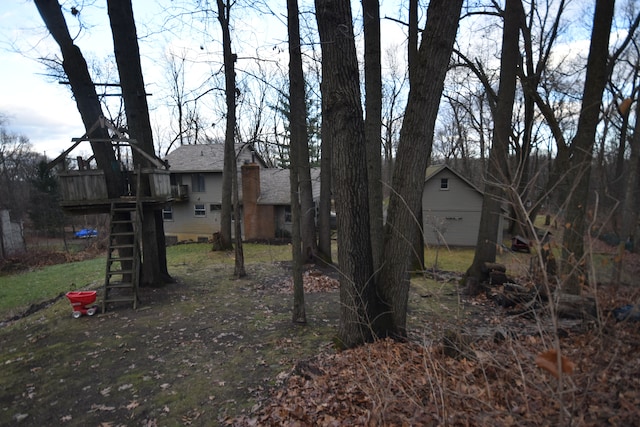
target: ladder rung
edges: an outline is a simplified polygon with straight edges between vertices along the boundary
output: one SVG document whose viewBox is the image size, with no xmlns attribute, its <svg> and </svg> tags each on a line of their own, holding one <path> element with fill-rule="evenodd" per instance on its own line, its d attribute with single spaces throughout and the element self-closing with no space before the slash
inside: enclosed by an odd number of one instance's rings
<svg viewBox="0 0 640 427">
<path fill-rule="evenodd" d="M 131 296 L 129 297 L 125 297 L 111 298 L 105 299 L 105 303 L 124 302 L 131 302 L 136 301 L 136 297 L 135 296 Z"/>
<path fill-rule="evenodd" d="M 132 283 L 124 282 L 112 282 L 114 283 L 110 283 L 106 286 L 108 290 L 109 289 L 116 288 L 120 289 L 129 288 L 133 288 L 133 284 Z"/>
<path fill-rule="evenodd" d="M 118 245 L 112 245 L 110 246 L 110 250 L 119 249 L 133 248 L 136 246 L 133 244 L 122 244 Z"/>
<path fill-rule="evenodd" d="M 110 276 L 116 275 L 120 275 L 133 274 L 133 270 L 111 270 L 113 271 L 109 271 L 108 274 Z"/>
<path fill-rule="evenodd" d="M 111 257 L 107 258 L 108 263 L 112 263 L 120 261 L 132 261 L 135 259 L 131 256 L 126 256 L 128 257 L 120 257 L 122 258 L 115 257 Z"/>
</svg>

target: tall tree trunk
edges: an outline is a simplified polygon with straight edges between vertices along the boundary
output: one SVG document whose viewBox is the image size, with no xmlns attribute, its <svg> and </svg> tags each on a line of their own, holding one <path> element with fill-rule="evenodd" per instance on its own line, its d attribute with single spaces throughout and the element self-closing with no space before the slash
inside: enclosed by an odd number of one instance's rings
<svg viewBox="0 0 640 427">
<path fill-rule="evenodd" d="M 419 0 L 409 0 L 408 27 L 408 43 L 407 54 L 408 62 L 409 80 L 410 84 L 415 77 L 415 70 L 418 60 L 417 61 L 418 45 L 418 12 Z"/>
<path fill-rule="evenodd" d="M 371 242 L 374 265 L 374 271 L 378 271 L 380 267 L 383 247 L 382 161 L 381 156 L 382 101 L 381 53 L 379 0 L 362 0 L 364 24 L 365 64 L 365 132 L 369 197 L 369 211 L 371 231 Z"/>
<path fill-rule="evenodd" d="M 321 170 L 320 181 L 321 179 L 318 219 L 318 258 L 328 264 L 332 264 L 331 231 L 331 211 L 332 189 L 332 162 L 331 155 L 332 149 L 331 136 L 333 132 L 331 130 L 331 122 L 326 120 L 326 106 L 327 102 L 326 97 L 322 96 L 322 102 L 321 153 Z M 324 92 L 323 85 L 321 82 L 321 92 Z"/>
<path fill-rule="evenodd" d="M 99 100 L 85 60 L 79 48 L 74 43 L 70 35 L 59 2 L 50 0 L 36 0 L 35 4 L 48 30 L 60 48 L 63 59 L 62 65 L 68 79 L 82 120 L 88 137 L 99 139 L 109 139 L 107 128 L 97 127 L 91 131 L 103 114 Z M 98 167 L 104 171 L 109 198 L 115 198 L 121 195 L 124 184 L 123 178 L 111 144 L 106 144 L 102 142 L 92 142 L 91 145 Z"/>
<path fill-rule="evenodd" d="M 227 250 L 231 249 L 231 223 L 233 180 L 234 169 L 237 169 L 235 148 L 236 102 L 235 69 L 236 55 L 232 53 L 230 31 L 230 12 L 231 4 L 222 0 L 217 0 L 218 16 L 222 31 L 223 39 L 223 56 L 225 79 L 225 95 L 227 111 L 226 121 L 222 192 L 220 235 L 221 239 L 222 249 Z M 239 221 L 240 215 L 236 211 L 235 219 Z"/>
<path fill-rule="evenodd" d="M 408 65 L 409 83 L 410 87 L 417 78 L 416 68 L 419 62 L 418 55 L 418 8 L 419 4 L 418 0 L 409 0 L 408 33 L 408 53 L 407 51 Z M 420 271 L 425 269 L 424 254 L 423 217 L 422 208 L 422 203 L 415 213 L 414 223 L 416 230 L 411 234 L 412 240 L 411 270 Z"/>
<path fill-rule="evenodd" d="M 375 329 L 379 335 L 404 336 L 406 332 L 406 320 L 409 283 L 408 269 L 413 256 L 411 243 L 417 229 L 416 214 L 420 209 L 425 173 L 433 142 L 435 122 L 444 85 L 444 79 L 451 55 L 461 12 L 462 0 L 431 0 L 428 10 L 428 19 L 416 59 L 415 78 L 412 82 L 399 142 L 385 229 L 383 263 L 378 282 L 377 293 L 383 302 L 377 314 Z"/>
<path fill-rule="evenodd" d="M 244 261 L 244 255 L 242 241 L 242 217 L 240 208 L 238 183 L 237 162 L 233 161 L 232 186 L 232 195 L 233 209 L 235 214 L 234 229 L 234 252 L 235 256 L 234 263 L 234 275 L 237 279 L 247 276 Z"/>
<path fill-rule="evenodd" d="M 346 0 L 315 0 L 316 15 L 322 50 L 322 93 L 325 110 L 324 123 L 328 123 L 331 131 L 332 153 L 338 236 L 338 256 L 341 275 L 340 284 L 341 316 L 338 338 L 344 347 L 352 347 L 373 339 L 371 323 L 375 300 L 368 207 L 367 165 L 365 155 L 364 123 L 362 113 L 358 65 L 354 40 L 350 2 Z"/>
<path fill-rule="evenodd" d="M 145 88 L 140 60 L 140 56 L 131 0 L 107 0 L 108 11 L 114 46 L 115 59 L 117 63 L 130 138 L 135 139 L 138 147 L 151 156 L 155 153 Z M 166 266 L 166 254 L 160 254 L 166 251 L 163 238 L 156 234 L 160 231 L 164 235 L 161 219 L 161 210 L 151 205 L 144 205 L 143 210 L 142 232 L 143 246 L 143 258 L 141 266 L 141 285 L 159 285 L 171 280 Z M 144 156 L 132 150 L 135 165 L 141 169 L 153 166 Z M 150 194 L 148 181 L 142 181 L 144 194 Z"/>
<path fill-rule="evenodd" d="M 636 100 L 636 114 L 633 135 L 630 145 L 631 152 L 629 160 L 629 169 L 625 185 L 624 196 L 622 204 L 622 225 L 620 235 L 620 241 L 618 247 L 618 254 L 614 261 L 613 283 L 617 285 L 620 283 L 627 241 L 631 241 L 632 247 L 635 247 L 635 229 L 637 225 L 638 217 L 638 213 L 634 208 L 636 205 L 638 188 L 638 173 L 640 158 L 640 100 Z"/>
<path fill-rule="evenodd" d="M 301 99 L 291 100 L 290 103 L 292 110 L 290 114 L 301 114 L 304 120 L 299 131 L 304 131 L 299 136 L 299 147 L 296 161 L 298 170 L 297 173 L 299 185 L 298 189 L 300 206 L 301 207 L 300 218 L 301 250 L 303 255 L 303 259 L 307 262 L 313 261 L 317 255 L 318 247 L 316 235 L 316 210 L 314 205 L 310 164 L 307 125 L 307 112 L 306 108 L 304 76 L 302 70 L 302 58 L 300 53 L 300 71 L 295 73 L 300 75 L 295 78 L 300 80 L 301 90 L 296 87 L 296 96 L 301 96 Z M 293 108 L 301 109 L 295 113 Z M 292 141 L 293 145 L 293 135 L 291 135 Z M 293 107 L 295 103 L 297 107 Z"/>
<path fill-rule="evenodd" d="M 581 285 L 587 279 L 584 267 L 584 235 L 586 228 L 586 206 L 588 201 L 592 154 L 604 88 L 607 80 L 608 46 L 614 10 L 614 0 L 596 0 L 590 48 L 587 63 L 587 69 L 581 109 L 577 131 L 571 145 L 572 154 L 571 167 L 575 178 L 572 192 L 568 196 L 567 212 L 565 219 L 566 226 L 563 237 L 562 272 L 566 275 L 565 292 L 576 294 L 581 293 Z"/>
<path fill-rule="evenodd" d="M 507 156 L 509 141 L 511 134 L 512 116 L 516 85 L 516 76 L 519 59 L 519 42 L 520 20 L 523 15 L 521 0 L 507 0 L 505 5 L 499 89 L 494 120 L 493 141 L 489 157 L 480 223 L 476 248 L 473 262 L 466 273 L 466 277 L 480 278 L 482 265 L 487 262 L 495 262 L 497 248 L 501 243 L 496 240 L 499 234 L 501 207 L 504 196 L 504 187 L 508 182 L 508 171 Z"/>
<path fill-rule="evenodd" d="M 298 10 L 298 0 L 287 0 L 289 62 L 290 136 L 290 184 L 292 223 L 292 244 L 294 299 L 292 318 L 294 323 L 306 323 L 306 315 L 304 301 L 304 293 L 302 273 L 302 248 L 308 247 L 302 244 L 301 227 L 301 212 L 300 199 L 302 192 L 303 183 L 299 178 L 302 174 L 303 169 L 309 172 L 308 162 L 307 121 L 305 95 L 305 90 L 300 41 Z M 303 164 L 303 157 L 307 158 L 307 168 Z"/>
</svg>

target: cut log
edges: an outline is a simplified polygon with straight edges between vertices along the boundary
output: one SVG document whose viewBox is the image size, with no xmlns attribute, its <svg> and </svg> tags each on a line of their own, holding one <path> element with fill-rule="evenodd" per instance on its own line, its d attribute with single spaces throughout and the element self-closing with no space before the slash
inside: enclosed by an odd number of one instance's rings
<svg viewBox="0 0 640 427">
<path fill-rule="evenodd" d="M 493 271 L 489 273 L 489 284 L 492 286 L 500 286 L 508 282 L 509 281 L 507 276 L 504 272 L 500 271 Z"/>
<path fill-rule="evenodd" d="M 556 313 L 559 318 L 576 319 L 594 319 L 597 317 L 597 313 L 595 299 L 591 297 L 563 293 L 557 294 L 557 300 Z"/>
<path fill-rule="evenodd" d="M 530 289 L 524 286 L 511 283 L 506 283 L 502 288 L 496 289 L 496 291 L 492 292 L 491 297 L 498 305 L 507 308 L 513 307 L 519 304 L 527 304 L 536 299 L 537 293 L 536 289 Z"/>
<path fill-rule="evenodd" d="M 481 269 L 482 273 L 488 274 L 495 271 L 506 273 L 506 268 L 507 267 L 502 264 L 497 263 L 485 262 L 482 267 Z"/>
</svg>

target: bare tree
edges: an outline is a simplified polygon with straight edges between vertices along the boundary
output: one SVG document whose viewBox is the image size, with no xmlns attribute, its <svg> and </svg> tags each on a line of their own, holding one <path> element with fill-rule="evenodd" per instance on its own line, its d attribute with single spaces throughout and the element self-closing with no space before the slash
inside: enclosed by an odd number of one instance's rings
<svg viewBox="0 0 640 427">
<path fill-rule="evenodd" d="M 35 177 L 38 162 L 41 156 L 34 152 L 27 137 L 9 131 L 2 116 L 0 116 L 0 210 L 9 210 L 12 218 L 17 219 L 23 219 L 29 208 L 29 181 Z M 42 209 L 44 204 L 38 207 Z"/>
<path fill-rule="evenodd" d="M 95 126 L 103 115 L 102 108 L 85 59 L 80 50 L 75 44 L 70 34 L 59 2 L 47 0 L 36 0 L 35 4 L 45 25 L 60 48 L 63 57 L 62 66 L 70 84 L 78 110 L 89 138 L 106 139 L 110 137 L 106 128 Z M 119 170 L 115 170 L 111 166 L 116 160 L 114 151 L 109 144 L 91 142 L 91 145 L 98 167 L 104 171 L 109 197 L 116 197 L 120 195 L 123 183 L 123 177 Z"/>
<path fill-rule="evenodd" d="M 568 275 L 565 292 L 579 294 L 582 282 L 586 279 L 582 264 L 584 252 L 584 233 L 586 229 L 586 217 L 590 178 L 592 154 L 604 88 L 608 77 L 608 59 L 609 53 L 608 46 L 614 10 L 614 2 L 609 0 L 597 0 L 596 2 L 586 76 L 579 121 L 576 134 L 571 144 L 572 155 L 571 164 L 576 173 L 572 192 L 568 196 L 567 211 L 565 221 L 567 225 L 563 238 L 563 272 Z"/>
<path fill-rule="evenodd" d="M 221 217 L 220 233 L 222 249 L 228 250 L 232 247 L 231 230 L 233 178 L 237 173 L 237 169 L 235 153 L 236 103 L 236 97 L 237 91 L 235 79 L 235 63 L 238 56 L 232 52 L 231 46 L 230 23 L 230 14 L 232 3 L 229 1 L 217 0 L 218 14 L 218 20 L 222 28 L 223 42 L 223 52 L 225 84 L 226 116 L 225 144 L 223 174 Z M 240 220 L 240 212 L 235 212 L 236 221 Z"/>
<path fill-rule="evenodd" d="M 328 132 L 332 147 L 332 161 L 337 219 L 338 241 L 338 255 L 341 273 L 340 288 L 341 309 L 339 335 L 342 346 L 353 347 L 374 338 L 370 320 L 375 312 L 375 300 L 370 233 L 366 158 L 362 155 L 365 151 L 364 123 L 362 113 L 358 65 L 355 46 L 350 2 L 346 0 L 316 0 L 316 15 L 322 50 L 323 139 L 324 132 Z"/>
<path fill-rule="evenodd" d="M 127 0 L 120 1 L 108 0 L 107 4 L 114 45 L 115 58 L 118 65 L 118 69 L 127 119 L 129 135 L 137 141 L 136 145 L 152 158 L 155 152 L 146 94 L 141 65 L 136 29 L 131 1 Z M 172 281 L 167 269 L 166 250 L 162 212 L 157 206 L 143 205 L 143 213 L 145 220 L 142 224 L 143 254 L 143 261 L 141 265 L 141 284 L 156 285 Z M 142 168 L 153 166 L 146 156 L 139 155 L 134 149 L 134 161 L 137 167 Z"/>
<path fill-rule="evenodd" d="M 169 51 L 166 55 L 166 77 L 169 90 L 168 99 L 174 117 L 170 125 L 172 134 L 164 151 L 165 155 L 173 149 L 175 145 L 197 144 L 206 138 L 205 129 L 199 110 L 199 100 L 212 90 L 200 88 L 191 91 L 187 86 L 185 81 L 187 70 L 190 65 L 187 51 L 178 52 Z"/>
<path fill-rule="evenodd" d="M 301 210 L 300 199 L 302 195 L 303 182 L 299 179 L 303 176 L 304 161 L 303 157 L 306 156 L 307 164 L 306 170 L 309 171 L 308 164 L 308 155 L 304 78 L 302 64 L 297 0 L 287 0 L 289 60 L 290 120 L 290 156 L 291 160 L 290 171 L 290 185 L 292 224 L 293 283 L 294 289 L 293 322 L 302 324 L 306 323 L 306 314 L 304 302 L 304 293 L 302 273 L 303 246 L 301 217 L 305 214 Z"/>
<path fill-rule="evenodd" d="M 495 111 L 493 137 L 481 214 L 480 225 L 473 263 L 466 272 L 466 278 L 479 278 L 484 262 L 495 262 L 497 247 L 501 242 L 496 241 L 500 224 L 501 204 L 504 197 L 504 185 L 508 183 L 507 152 L 511 134 L 512 116 L 516 85 L 516 74 L 519 58 L 519 44 L 520 22 L 522 5 L 521 0 L 507 0 L 504 13 L 504 24 L 498 98 Z"/>
<path fill-rule="evenodd" d="M 383 247 L 383 210 L 381 144 L 382 112 L 382 83 L 381 60 L 380 21 L 379 0 L 363 0 L 364 41 L 365 49 L 364 57 L 365 69 L 364 75 L 365 81 L 365 131 L 369 200 L 369 211 L 371 231 L 371 236 L 374 266 L 374 271 L 378 271 L 380 267 Z"/>
<path fill-rule="evenodd" d="M 404 336 L 406 332 L 406 320 L 409 284 L 407 273 L 411 260 L 416 258 L 412 245 L 414 234 L 418 228 L 416 213 L 420 210 L 426 167 L 431 154 L 436 119 L 444 84 L 445 75 L 450 61 L 462 6 L 462 0 L 432 0 L 429 5 L 426 24 L 416 59 L 415 77 L 411 81 L 411 88 L 402 127 L 386 222 L 383 258 L 384 260 L 377 284 L 377 294 L 381 300 L 377 313 L 375 329 L 379 336 Z"/>
<path fill-rule="evenodd" d="M 397 148 L 403 116 L 403 109 L 408 82 L 408 74 L 406 70 L 401 70 L 401 66 L 398 63 L 396 52 L 396 47 L 390 47 L 386 53 L 388 74 L 383 75 L 382 95 L 382 150 L 384 154 L 383 166 L 385 173 L 383 180 L 383 198 L 388 192 L 393 172 L 393 164 L 395 155 Z"/>
<path fill-rule="evenodd" d="M 614 263 L 614 271 L 612 277 L 612 281 L 616 284 L 620 283 L 622 269 L 624 261 L 625 250 L 629 242 L 633 248 L 636 240 L 635 230 L 638 219 L 638 214 L 635 208 L 637 204 L 638 173 L 640 165 L 640 103 L 636 98 L 636 109 L 635 122 L 632 141 L 630 141 L 631 149 L 629 160 L 629 168 L 625 185 L 625 190 L 622 209 L 622 224 L 620 236 L 620 241 L 618 245 L 618 253 Z"/>
</svg>

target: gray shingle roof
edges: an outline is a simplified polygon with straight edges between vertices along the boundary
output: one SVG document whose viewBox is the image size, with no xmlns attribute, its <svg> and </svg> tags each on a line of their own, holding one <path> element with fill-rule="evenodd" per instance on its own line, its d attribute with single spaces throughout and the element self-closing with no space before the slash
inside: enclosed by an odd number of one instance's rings
<svg viewBox="0 0 640 427">
<path fill-rule="evenodd" d="M 278 169 L 272 168 L 270 169 L 260 169 L 260 196 L 257 203 L 264 205 L 290 205 L 290 169 Z M 320 191 L 320 168 L 311 168 L 311 174 L 313 198 L 315 200 L 319 199 Z"/>
<path fill-rule="evenodd" d="M 481 190 L 469 180 L 447 164 L 440 164 L 438 165 L 434 165 L 428 166 L 426 172 L 425 183 L 436 176 L 442 171 L 446 169 L 451 172 L 472 188 L 482 195 L 485 193 Z"/>
<path fill-rule="evenodd" d="M 198 144 L 194 145 L 183 145 L 177 148 L 168 154 L 165 159 L 169 164 L 171 172 L 222 172 L 224 163 L 224 144 Z M 253 156 L 254 160 L 259 162 L 261 161 L 249 145 L 243 144 L 235 144 L 236 153 L 241 151 L 238 157 L 238 165 L 251 161 Z"/>
</svg>

